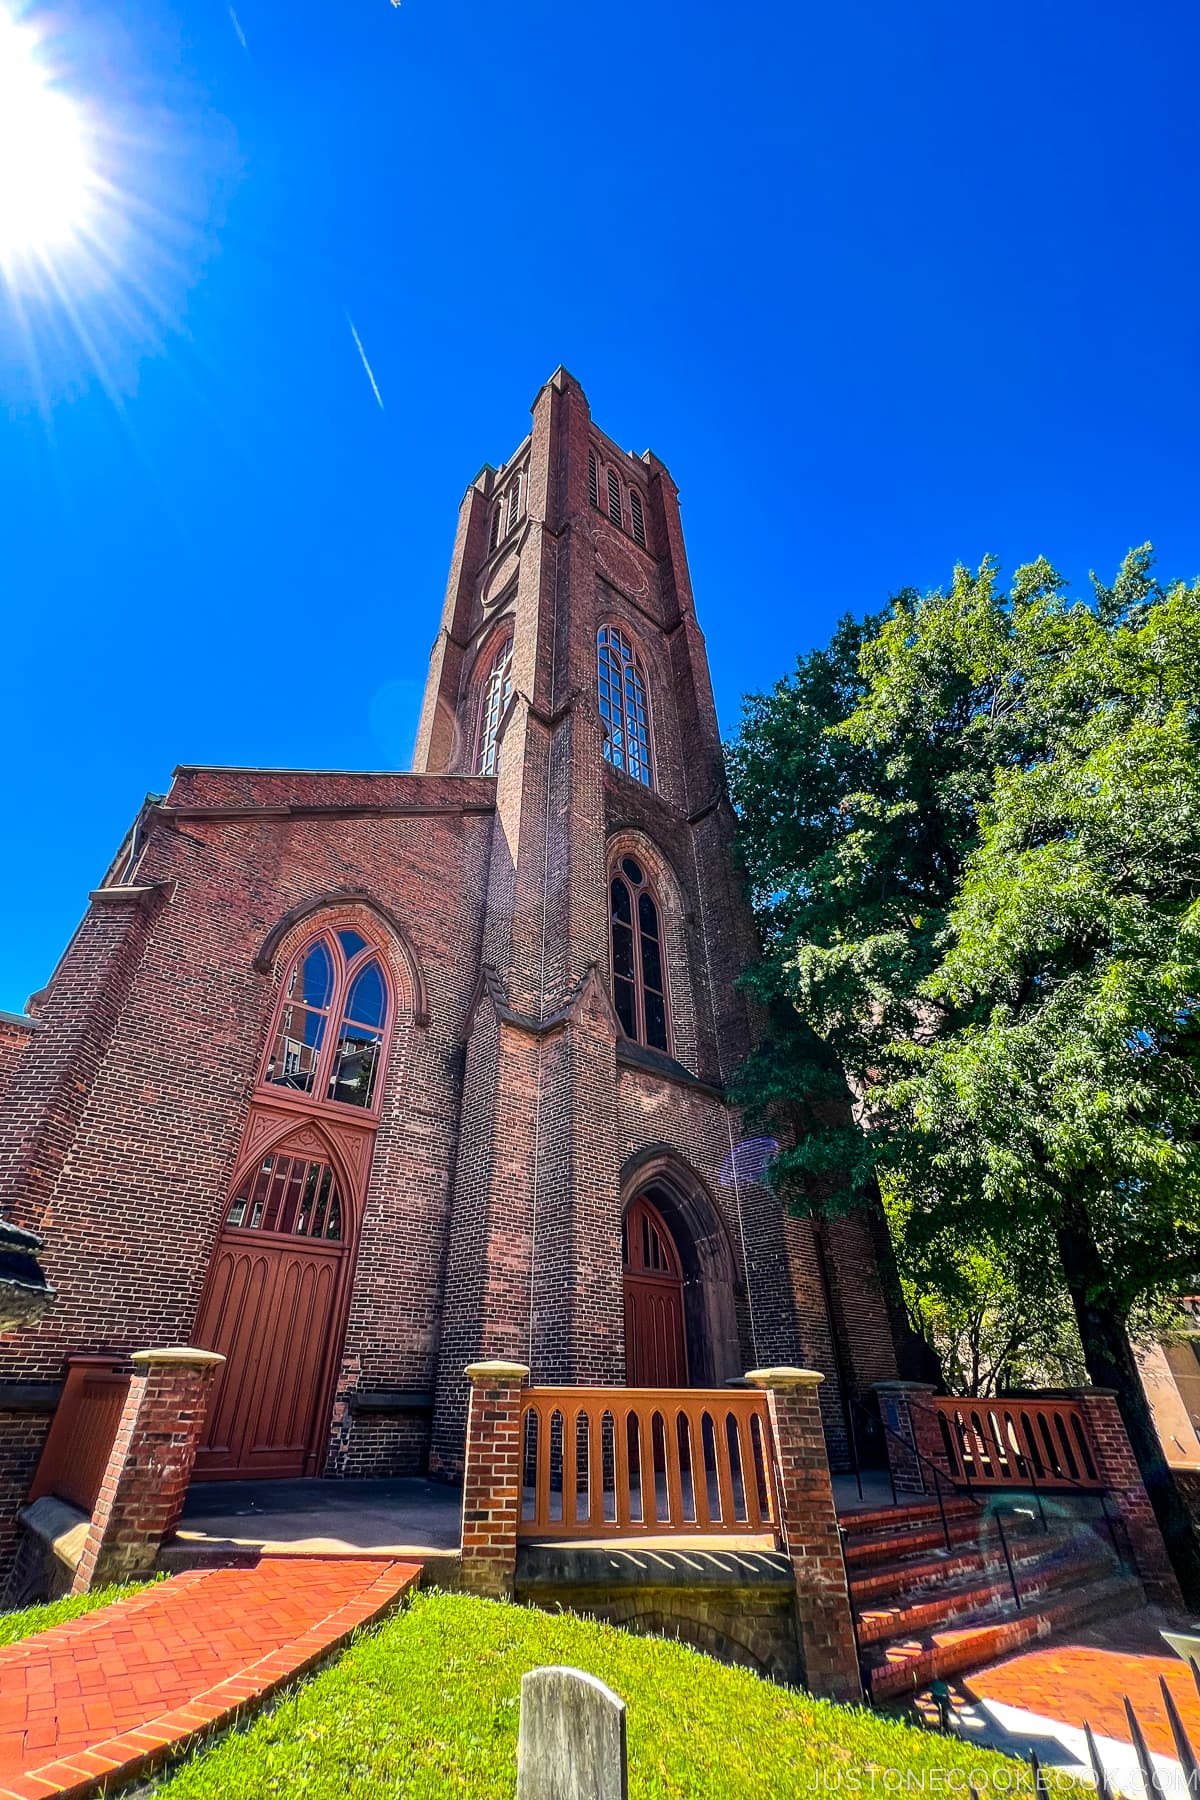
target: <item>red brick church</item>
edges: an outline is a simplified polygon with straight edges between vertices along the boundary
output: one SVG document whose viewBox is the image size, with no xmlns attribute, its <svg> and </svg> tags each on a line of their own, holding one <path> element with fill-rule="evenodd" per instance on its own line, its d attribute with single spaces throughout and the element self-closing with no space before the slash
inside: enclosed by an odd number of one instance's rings
<svg viewBox="0 0 1200 1800">
<path fill-rule="evenodd" d="M 0 1015 L 0 1219 L 37 1234 L 52 1299 L 39 1321 L 0 1337 L 0 1523 L 6 1538 L 29 1488 L 69 1359 L 180 1342 L 216 1348 L 227 1356 L 197 1462 L 196 1478 L 455 1474 L 462 1455 L 469 1361 L 519 1358 L 540 1382 L 715 1387 L 757 1365 L 795 1363 L 823 1369 L 826 1430 L 835 1464 L 843 1448 L 845 1397 L 896 1374 L 895 1353 L 865 1228 L 785 1218 L 724 1091 L 756 1028 L 736 978 L 752 950 L 752 928 L 730 852 L 733 827 L 703 639 L 694 608 L 675 484 L 655 455 L 630 456 L 594 426 L 580 385 L 560 368 L 535 397 L 530 433 L 499 470 L 486 465 L 464 494 L 411 774 L 183 767 L 138 816 L 49 983 L 23 1016 Z"/>
</svg>

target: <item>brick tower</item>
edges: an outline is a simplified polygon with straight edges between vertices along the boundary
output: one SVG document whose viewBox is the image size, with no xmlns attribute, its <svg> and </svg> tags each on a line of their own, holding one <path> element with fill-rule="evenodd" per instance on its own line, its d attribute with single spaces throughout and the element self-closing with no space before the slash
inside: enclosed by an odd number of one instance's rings
<svg viewBox="0 0 1200 1800">
<path fill-rule="evenodd" d="M 626 454 L 594 426 L 580 384 L 560 368 L 536 397 L 531 434 L 499 471 L 486 466 L 464 496 L 441 626 L 432 655 L 414 766 L 425 773 L 471 774 L 497 762 L 496 823 L 484 902 L 483 961 L 466 1043 L 461 1142 L 448 1246 L 434 1457 L 452 1465 L 462 1445 L 464 1363 L 480 1355 L 527 1359 L 537 1380 L 571 1384 L 648 1378 L 626 1364 L 639 1248 L 621 1226 L 641 1193 L 682 1279 L 682 1379 L 713 1385 L 757 1363 L 806 1360 L 876 1378 L 893 1373 L 892 1351 L 864 1234 L 841 1226 L 822 1270 L 811 1226 L 786 1223 L 722 1089 L 751 1046 L 753 1022 L 736 980 L 753 950 L 752 928 L 731 855 L 732 822 L 703 636 L 697 623 L 675 484 L 657 456 Z M 855 1350 L 836 1356 L 828 1319 L 841 1290 L 851 1289 Z M 646 942 L 633 945 L 648 895 L 659 934 L 649 948 L 660 989 L 645 995 Z M 623 954 L 634 980 L 619 980 Z"/>
</svg>

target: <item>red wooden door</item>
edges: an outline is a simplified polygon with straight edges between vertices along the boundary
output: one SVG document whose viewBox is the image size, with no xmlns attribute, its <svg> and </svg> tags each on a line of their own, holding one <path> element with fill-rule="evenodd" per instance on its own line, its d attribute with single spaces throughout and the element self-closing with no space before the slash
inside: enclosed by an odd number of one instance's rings
<svg viewBox="0 0 1200 1800">
<path fill-rule="evenodd" d="M 226 1356 L 194 1467 L 198 1479 L 285 1478 L 313 1473 L 348 1246 L 342 1240 L 343 1208 L 331 1169 L 321 1162 L 280 1155 L 269 1156 L 238 1186 L 215 1252 L 197 1327 L 197 1342 Z"/>
<path fill-rule="evenodd" d="M 626 1215 L 624 1230 L 624 1284 L 626 1372 L 627 1385 L 639 1387 L 683 1387 L 688 1381 L 681 1264 L 673 1239 L 662 1217 L 647 1199 L 636 1200 Z"/>
</svg>

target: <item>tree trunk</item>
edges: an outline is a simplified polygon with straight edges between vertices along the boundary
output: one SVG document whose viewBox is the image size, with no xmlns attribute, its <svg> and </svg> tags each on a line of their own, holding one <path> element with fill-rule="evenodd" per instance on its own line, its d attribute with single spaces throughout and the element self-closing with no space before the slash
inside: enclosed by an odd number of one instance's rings
<svg viewBox="0 0 1200 1800">
<path fill-rule="evenodd" d="M 1187 1605 L 1200 1606 L 1200 1551 L 1189 1513 L 1173 1481 L 1145 1393 L 1127 1331 L 1125 1313 L 1114 1294 L 1082 1199 L 1073 1195 L 1064 1201 L 1057 1231 L 1059 1251 L 1078 1326 L 1086 1368 L 1093 1385 L 1112 1390 Z"/>
<path fill-rule="evenodd" d="M 925 1336 L 912 1326 L 905 1304 L 894 1244 L 877 1184 L 873 1178 L 861 1203 L 861 1212 L 871 1240 L 881 1292 L 896 1353 L 898 1374 L 901 1379 L 930 1383 L 942 1391 L 945 1387 L 943 1371 L 936 1352 Z"/>
</svg>

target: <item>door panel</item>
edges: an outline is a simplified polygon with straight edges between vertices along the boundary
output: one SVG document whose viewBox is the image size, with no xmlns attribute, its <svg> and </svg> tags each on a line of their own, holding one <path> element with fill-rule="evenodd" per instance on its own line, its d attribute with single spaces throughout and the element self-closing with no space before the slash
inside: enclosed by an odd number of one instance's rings
<svg viewBox="0 0 1200 1800">
<path fill-rule="evenodd" d="M 639 1387 L 680 1387 L 687 1384 L 687 1372 L 681 1283 L 626 1274 L 625 1282 L 627 1383 Z"/>
<path fill-rule="evenodd" d="M 283 1478 L 305 1474 L 313 1443 L 345 1247 L 286 1235 L 226 1227 L 218 1246 L 197 1332 L 197 1342 L 226 1356 L 196 1462 L 197 1478 Z"/>
<path fill-rule="evenodd" d="M 677 1248 L 662 1215 L 643 1197 L 633 1203 L 626 1216 L 624 1233 L 625 1257 L 624 1289 L 627 1384 L 640 1387 L 684 1387 L 688 1380 L 682 1270 Z"/>
</svg>

